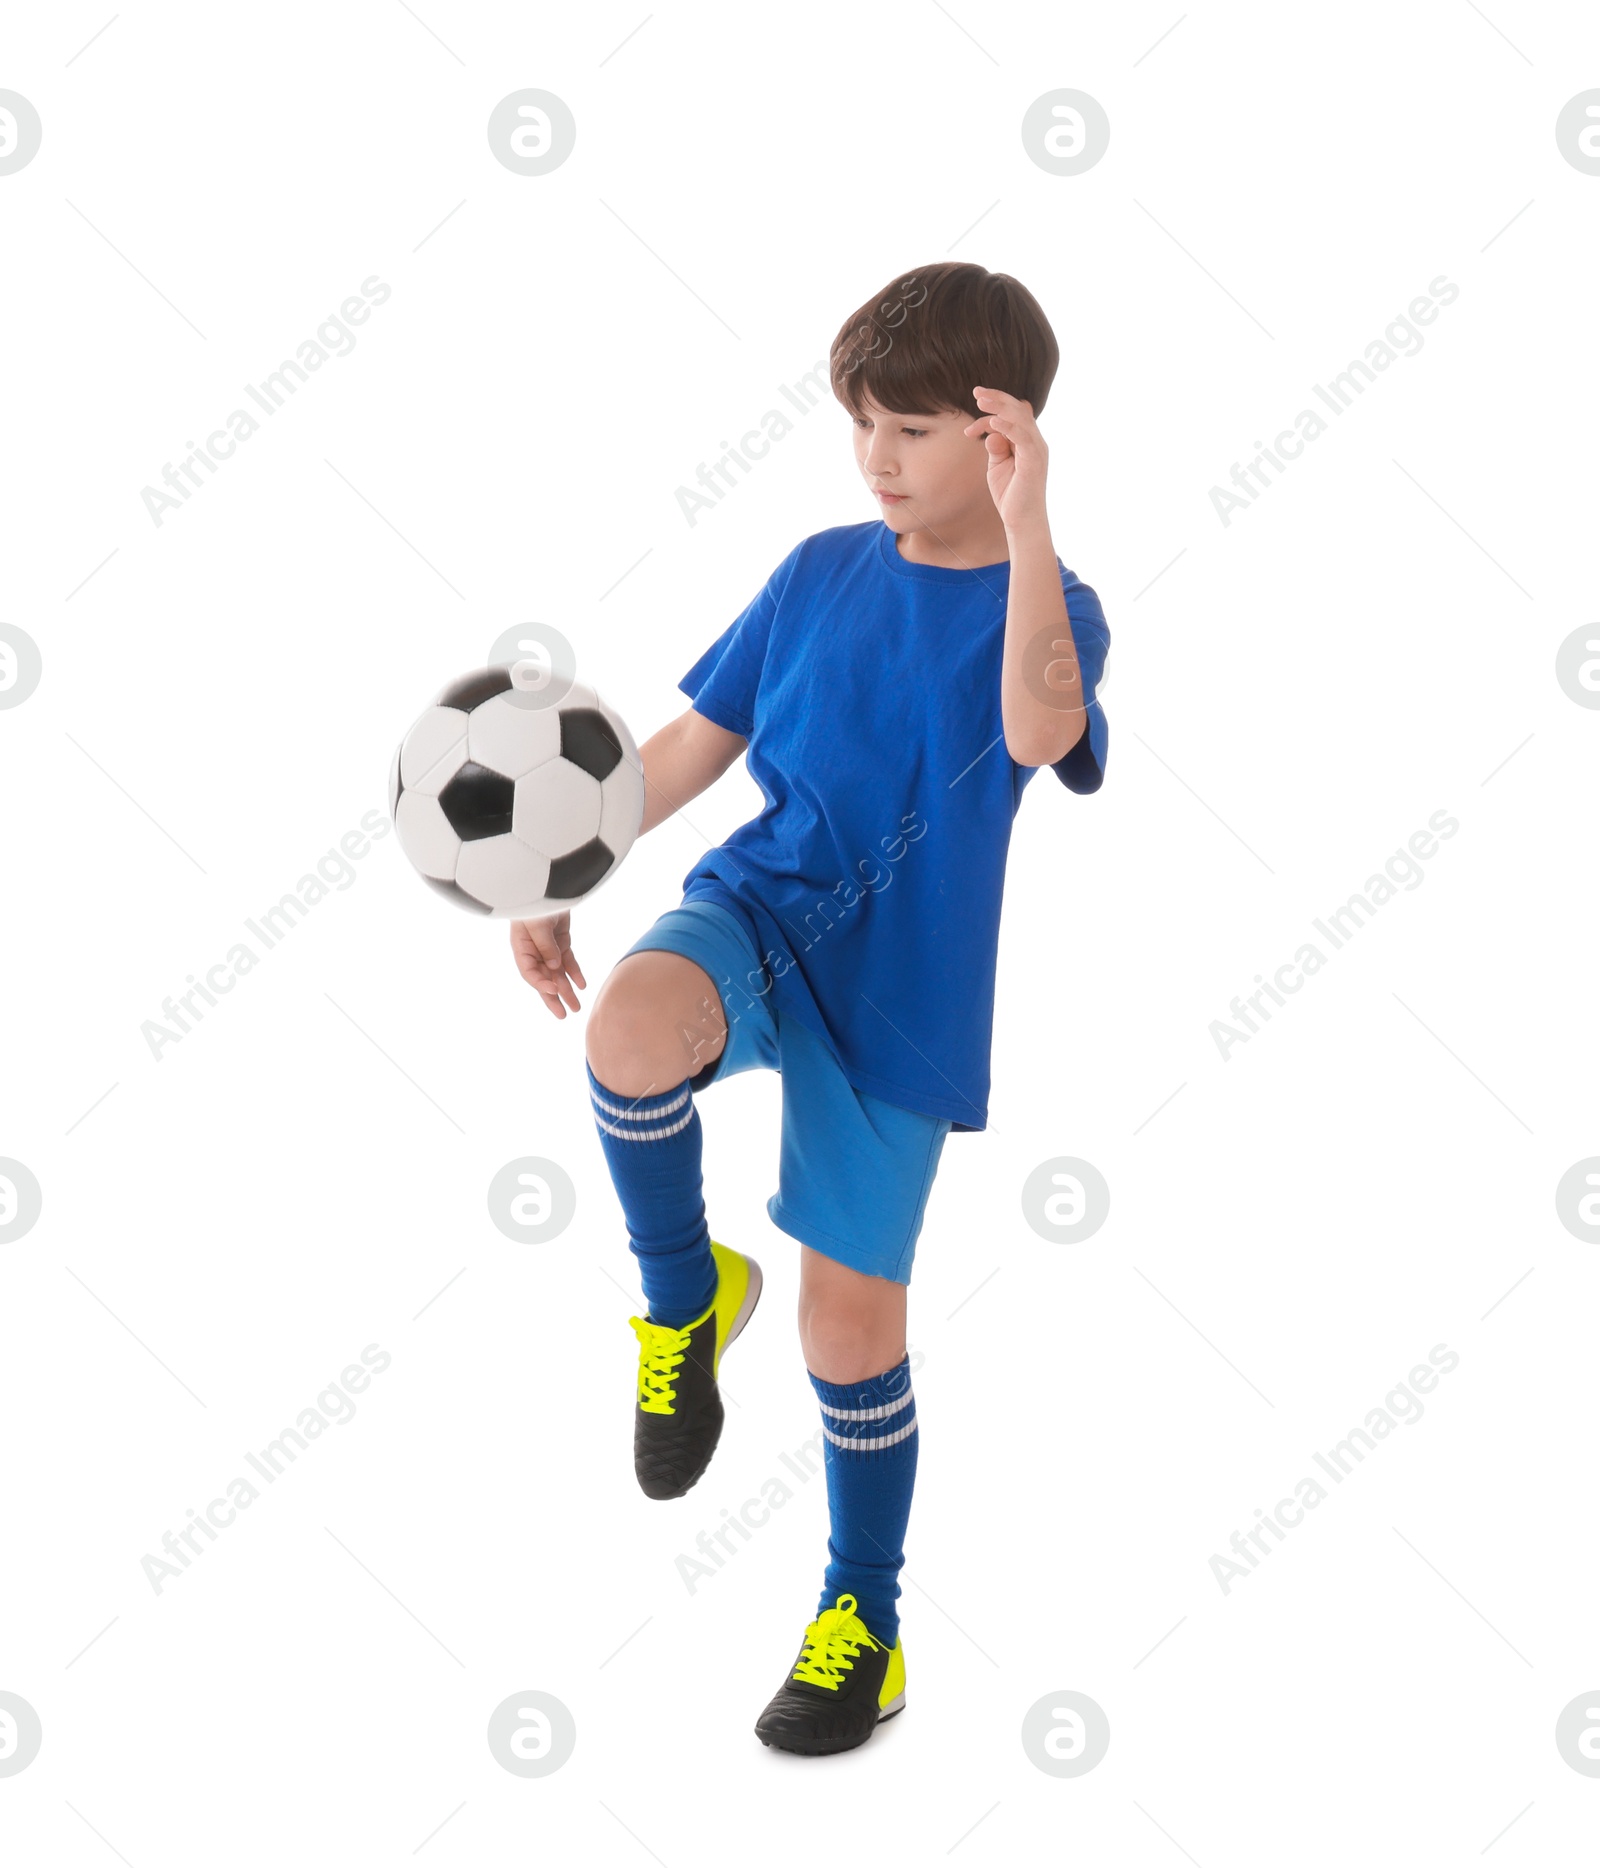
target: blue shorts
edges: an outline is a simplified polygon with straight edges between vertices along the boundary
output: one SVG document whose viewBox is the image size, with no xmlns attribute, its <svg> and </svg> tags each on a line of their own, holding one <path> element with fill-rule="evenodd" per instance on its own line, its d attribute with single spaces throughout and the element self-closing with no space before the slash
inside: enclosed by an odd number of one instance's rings
<svg viewBox="0 0 1600 1868">
<path fill-rule="evenodd" d="M 899 1107 L 851 1087 L 827 1043 L 796 1018 L 782 1018 L 771 989 L 771 976 L 743 920 L 719 904 L 697 899 L 665 912 L 627 952 L 662 950 L 682 954 L 704 969 L 717 988 L 728 1028 L 725 1046 L 713 1063 L 689 1080 L 693 1091 L 755 1067 L 776 1070 L 782 1077 L 782 1123 L 778 1190 L 766 1203 L 774 1225 L 822 1254 L 861 1272 L 909 1285 L 916 1242 L 950 1120 Z M 738 982 L 731 995 L 721 991 L 725 982 Z"/>
</svg>

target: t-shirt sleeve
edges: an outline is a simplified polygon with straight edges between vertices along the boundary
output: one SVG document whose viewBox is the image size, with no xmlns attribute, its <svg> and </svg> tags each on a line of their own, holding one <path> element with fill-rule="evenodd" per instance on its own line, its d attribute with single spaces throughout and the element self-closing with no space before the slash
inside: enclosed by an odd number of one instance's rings
<svg viewBox="0 0 1600 1868">
<path fill-rule="evenodd" d="M 1108 740 L 1107 722 L 1097 691 L 1103 679 L 1109 647 L 1109 631 L 1097 593 L 1066 570 L 1063 583 L 1071 630 L 1080 670 L 1088 716 L 1086 728 L 1069 752 L 1051 768 L 1068 789 L 1084 795 L 1098 790 L 1103 782 Z"/>
<path fill-rule="evenodd" d="M 677 686 L 691 699 L 695 710 L 716 724 L 749 739 L 754 727 L 757 695 L 775 618 L 803 547 L 797 546 L 771 575 L 759 593 L 690 668 Z"/>
</svg>

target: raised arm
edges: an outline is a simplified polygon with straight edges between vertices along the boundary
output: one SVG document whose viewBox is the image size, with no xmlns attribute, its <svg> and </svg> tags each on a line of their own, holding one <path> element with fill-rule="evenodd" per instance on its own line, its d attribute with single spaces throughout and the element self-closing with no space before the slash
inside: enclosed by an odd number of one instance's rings
<svg viewBox="0 0 1600 1868">
<path fill-rule="evenodd" d="M 654 734 L 640 749 L 646 784 L 645 811 L 639 834 L 643 835 L 711 786 L 743 752 L 747 743 L 744 737 L 724 729 L 690 708 Z"/>
</svg>

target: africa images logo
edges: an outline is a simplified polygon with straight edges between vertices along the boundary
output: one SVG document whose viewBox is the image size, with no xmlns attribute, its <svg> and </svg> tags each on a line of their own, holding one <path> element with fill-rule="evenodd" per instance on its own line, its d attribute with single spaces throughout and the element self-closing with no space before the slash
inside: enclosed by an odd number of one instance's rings
<svg viewBox="0 0 1600 1868">
<path fill-rule="evenodd" d="M 344 893 L 358 878 L 353 864 L 368 855 L 372 844 L 389 835 L 390 823 L 382 812 L 374 808 L 363 815 L 357 828 L 346 833 L 336 849 L 330 848 L 317 863 L 316 873 L 303 875 L 293 892 L 284 894 L 277 903 L 244 920 L 244 926 L 261 946 L 260 954 L 248 941 L 238 940 L 219 961 L 207 969 L 203 978 L 188 974 L 188 989 L 163 1000 L 162 1020 L 146 1019 L 140 1029 L 155 1062 L 162 1063 L 164 1047 L 177 1044 L 205 1017 L 204 1008 L 215 1008 L 225 996 L 331 892 Z"/>
<path fill-rule="evenodd" d="M 1413 1367 L 1383 1398 L 1382 1404 L 1369 1410 L 1362 1425 L 1355 1426 L 1325 1454 L 1319 1449 L 1310 1458 L 1338 1486 L 1367 1458 L 1401 1426 L 1415 1426 L 1426 1410 L 1421 1396 L 1433 1392 L 1441 1376 L 1453 1373 L 1461 1361 L 1458 1352 L 1441 1342 L 1430 1349 L 1427 1362 Z M 1277 1545 L 1331 1494 L 1318 1476 L 1308 1474 L 1295 1484 L 1293 1498 L 1281 1497 L 1270 1513 L 1258 1507 L 1255 1522 L 1245 1534 L 1234 1530 L 1228 1546 L 1233 1555 L 1213 1554 L 1208 1562 L 1223 1594 L 1228 1596 L 1235 1581 L 1247 1577 L 1273 1549 L 1269 1536 Z"/>
<path fill-rule="evenodd" d="M 1311 922 L 1333 952 L 1341 948 L 1402 890 L 1412 893 L 1426 879 L 1421 863 L 1437 854 L 1440 844 L 1458 834 L 1459 822 L 1442 809 L 1431 814 L 1427 827 L 1414 833 L 1404 849 L 1398 849 L 1387 859 L 1382 873 L 1376 873 L 1340 907 Z M 1288 1002 L 1286 996 L 1300 991 L 1308 978 L 1323 969 L 1329 958 L 1315 942 L 1307 941 L 1269 978 L 1256 974 L 1257 991 L 1234 998 L 1229 1010 L 1234 1023 L 1215 1018 L 1208 1027 L 1223 1062 L 1230 1062 L 1230 1050 L 1251 1038 L 1272 1016 L 1264 1000 L 1283 1008 Z"/>
<path fill-rule="evenodd" d="M 1353 358 L 1325 384 L 1312 384 L 1313 393 L 1335 418 L 1341 417 L 1379 376 L 1400 358 L 1416 356 L 1426 344 L 1420 329 L 1436 321 L 1440 310 L 1459 298 L 1459 288 L 1441 274 L 1431 281 L 1426 293 L 1411 300 L 1406 313 L 1396 313 L 1379 337 L 1366 344 L 1362 358 Z M 1293 419 L 1293 425 L 1278 433 L 1271 444 L 1255 440 L 1256 455 L 1246 463 L 1233 462 L 1230 478 L 1235 491 L 1214 484 L 1208 496 L 1223 527 L 1230 526 L 1233 513 L 1246 511 L 1267 487 L 1304 453 L 1308 442 L 1319 439 L 1332 425 L 1316 411 L 1305 407 Z"/>
<path fill-rule="evenodd" d="M 268 419 L 282 409 L 309 377 L 332 358 L 348 356 L 358 342 L 349 327 L 366 324 L 374 307 L 383 305 L 392 295 L 391 287 L 372 274 L 361 285 L 359 294 L 345 298 L 337 314 L 330 312 L 312 335 L 299 344 L 295 358 L 286 358 L 257 385 L 245 383 L 245 393 Z M 146 484 L 139 495 L 158 530 L 166 513 L 178 511 L 205 482 L 198 468 L 214 477 L 220 465 L 235 454 L 241 442 L 251 439 L 264 424 L 244 408 L 237 408 L 224 418 L 226 425 L 209 433 L 203 442 L 186 441 L 187 454 L 175 465 L 169 461 L 164 465 L 162 479 L 167 491 Z"/>
</svg>

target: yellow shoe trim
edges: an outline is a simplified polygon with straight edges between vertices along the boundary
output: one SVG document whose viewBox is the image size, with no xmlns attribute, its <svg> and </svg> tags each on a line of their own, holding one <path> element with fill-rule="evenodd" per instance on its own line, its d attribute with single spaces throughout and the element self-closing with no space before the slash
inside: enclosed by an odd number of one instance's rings
<svg viewBox="0 0 1600 1868">
<path fill-rule="evenodd" d="M 896 1645 L 888 1651 L 888 1662 L 885 1677 L 879 1692 L 879 1705 L 881 1709 L 904 1695 L 906 1680 L 903 1641 L 897 1640 Z"/>
<path fill-rule="evenodd" d="M 717 1288 L 711 1308 L 716 1312 L 716 1340 L 712 1372 L 714 1379 L 719 1372 L 721 1355 L 738 1320 L 751 1286 L 751 1262 L 743 1255 L 712 1240 L 711 1249 L 718 1276 Z"/>
</svg>

